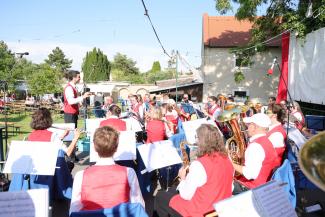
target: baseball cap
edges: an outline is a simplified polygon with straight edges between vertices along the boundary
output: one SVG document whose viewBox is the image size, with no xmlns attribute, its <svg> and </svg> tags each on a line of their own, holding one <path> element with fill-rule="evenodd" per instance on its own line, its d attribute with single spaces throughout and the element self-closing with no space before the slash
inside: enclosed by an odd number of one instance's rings
<svg viewBox="0 0 325 217">
<path fill-rule="evenodd" d="M 244 123 L 253 123 L 259 126 L 264 128 L 268 128 L 271 124 L 271 120 L 270 119 L 266 114 L 262 113 L 257 113 L 250 117 L 245 117 L 243 120 Z"/>
</svg>

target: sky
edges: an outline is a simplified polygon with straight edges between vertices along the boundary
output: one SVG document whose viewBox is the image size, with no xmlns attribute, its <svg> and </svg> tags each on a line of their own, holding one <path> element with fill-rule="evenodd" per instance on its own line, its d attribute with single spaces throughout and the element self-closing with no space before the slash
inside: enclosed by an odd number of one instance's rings
<svg viewBox="0 0 325 217">
<path fill-rule="evenodd" d="M 0 16 L 0 40 L 4 41 L 12 52 L 30 52 L 25 58 L 35 63 L 42 63 L 56 46 L 60 47 L 68 58 L 73 60 L 72 69 L 81 70 L 81 65 L 87 51 L 91 51 L 95 47 L 99 48 L 107 55 L 109 60 L 113 59 L 114 55 L 118 52 L 125 54 L 137 62 L 137 66 L 142 71 L 146 71 L 151 68 L 153 61 L 160 61 L 162 67 L 166 67 L 168 58 L 163 52 L 144 13 L 144 9 L 141 0 L 12 0 L 0 0 L 1 11 Z M 199 67 L 201 62 L 202 18 L 203 14 L 207 13 L 211 16 L 219 15 L 215 9 L 215 0 L 144 0 L 149 14 L 163 45 L 169 54 L 173 50 L 178 50 L 183 57 L 194 67 Z"/>
</svg>

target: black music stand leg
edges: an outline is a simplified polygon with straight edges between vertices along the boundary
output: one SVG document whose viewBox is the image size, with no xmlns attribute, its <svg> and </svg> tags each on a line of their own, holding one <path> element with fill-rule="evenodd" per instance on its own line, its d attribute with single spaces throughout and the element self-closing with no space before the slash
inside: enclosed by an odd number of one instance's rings
<svg viewBox="0 0 325 217">
<path fill-rule="evenodd" d="M 28 190 L 30 190 L 31 189 L 30 176 L 29 174 L 25 174 L 24 176 L 24 180 L 27 180 L 28 184 Z"/>
<path fill-rule="evenodd" d="M 166 193 L 168 191 L 169 187 L 169 178 L 170 174 L 171 166 L 168 166 L 167 169 L 167 176 L 166 189 Z"/>
</svg>

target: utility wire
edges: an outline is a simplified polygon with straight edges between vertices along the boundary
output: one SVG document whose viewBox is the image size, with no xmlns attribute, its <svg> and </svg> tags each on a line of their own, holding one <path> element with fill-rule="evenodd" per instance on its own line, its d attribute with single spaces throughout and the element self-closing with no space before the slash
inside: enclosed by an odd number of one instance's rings
<svg viewBox="0 0 325 217">
<path fill-rule="evenodd" d="M 290 28 L 282 32 L 277 35 L 266 40 L 260 43 L 258 43 L 250 47 L 236 50 L 233 51 L 243 51 L 248 50 L 254 48 L 254 50 L 256 46 L 259 45 L 267 44 L 274 39 L 286 33 L 291 31 L 294 27 Z M 319 15 L 323 13 L 325 9 L 321 10 L 320 9 L 322 8 L 316 8 L 318 9 L 314 10 L 312 14 L 313 14 L 317 11 L 320 10 L 318 14 L 314 16 L 313 17 L 313 18 L 317 18 Z M 302 22 L 308 18 L 309 17 L 306 17 L 299 22 Z"/>
<path fill-rule="evenodd" d="M 170 58 L 172 58 L 166 51 L 160 39 L 154 26 L 149 15 L 148 11 L 144 2 L 144 0 L 141 0 L 145 11 L 144 15 L 147 16 L 148 19 L 152 28 L 157 39 L 162 49 L 164 54 L 168 56 Z"/>
</svg>

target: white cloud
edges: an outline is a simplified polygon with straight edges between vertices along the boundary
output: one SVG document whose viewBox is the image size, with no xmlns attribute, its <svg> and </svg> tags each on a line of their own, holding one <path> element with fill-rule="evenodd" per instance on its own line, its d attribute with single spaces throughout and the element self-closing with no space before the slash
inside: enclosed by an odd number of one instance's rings
<svg viewBox="0 0 325 217">
<path fill-rule="evenodd" d="M 76 43 L 67 43 L 47 42 L 41 41 L 43 42 L 6 42 L 9 48 L 13 52 L 29 52 L 29 56 L 24 56 L 29 60 L 35 63 L 40 63 L 44 61 L 52 51 L 56 47 L 60 47 L 68 58 L 73 60 L 72 67 L 73 69 L 80 70 L 83 59 L 88 51 L 92 50 L 94 46 L 84 45 Z M 141 71 L 145 71 L 150 70 L 153 62 L 159 60 L 163 68 L 167 66 L 168 58 L 163 54 L 159 48 L 149 47 L 144 45 L 130 44 L 124 44 L 108 44 L 96 45 L 97 48 L 99 48 L 108 56 L 109 60 L 112 60 L 114 55 L 118 52 L 125 54 L 137 62 L 137 66 Z"/>
</svg>

